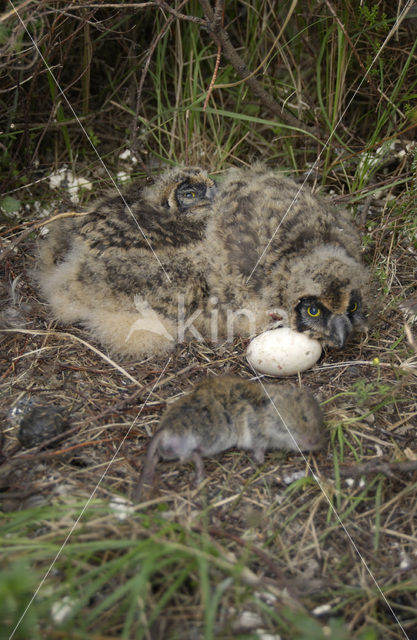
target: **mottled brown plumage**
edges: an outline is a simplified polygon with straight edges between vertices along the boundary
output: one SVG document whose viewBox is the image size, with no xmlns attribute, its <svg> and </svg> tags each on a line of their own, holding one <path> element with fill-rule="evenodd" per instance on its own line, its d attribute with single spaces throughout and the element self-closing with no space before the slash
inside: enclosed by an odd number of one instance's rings
<svg viewBox="0 0 417 640">
<path fill-rule="evenodd" d="M 217 307 L 224 310 L 228 308 L 235 311 L 233 320 L 236 333 L 257 333 L 265 329 L 272 314 L 286 317 L 290 326 L 324 342 L 340 347 L 353 330 L 364 329 L 368 274 L 360 259 L 360 238 L 349 214 L 345 209 L 335 207 L 330 201 L 313 196 L 308 188 L 299 188 L 292 180 L 256 164 L 253 168 L 231 170 L 219 189 L 208 224 L 207 237 L 207 253 L 209 260 L 207 281 L 211 295 L 218 299 Z M 227 330 L 224 319 L 223 333 Z"/>
<path fill-rule="evenodd" d="M 202 169 L 189 168 L 169 170 L 150 187 L 141 190 L 134 184 L 124 195 L 131 212 L 118 196 L 103 199 L 88 216 L 65 223 L 57 222 L 43 243 L 40 254 L 39 283 L 57 318 L 65 322 L 81 322 L 106 346 L 116 353 L 140 357 L 169 350 L 179 341 L 195 338 L 216 342 L 242 335 L 254 335 L 270 327 L 273 319 L 280 318 L 293 328 L 331 345 L 341 347 L 352 332 L 365 328 L 368 274 L 360 259 L 360 239 L 348 212 L 326 200 L 313 196 L 308 188 L 300 189 L 293 181 L 260 165 L 251 168 L 231 170 L 215 193 L 215 184 Z"/>
<path fill-rule="evenodd" d="M 179 168 L 166 171 L 152 186 L 142 188 L 134 183 L 124 194 L 124 201 L 118 193 L 105 198 L 94 207 L 93 211 L 84 217 L 55 222 L 46 238 L 41 241 L 38 282 L 57 319 L 67 323 L 80 322 L 115 353 L 139 356 L 169 349 L 175 342 L 177 331 L 176 322 L 179 293 L 184 305 L 197 305 L 206 294 L 205 282 L 196 256 L 205 231 L 206 220 L 215 190 L 215 184 L 201 168 Z"/>
</svg>

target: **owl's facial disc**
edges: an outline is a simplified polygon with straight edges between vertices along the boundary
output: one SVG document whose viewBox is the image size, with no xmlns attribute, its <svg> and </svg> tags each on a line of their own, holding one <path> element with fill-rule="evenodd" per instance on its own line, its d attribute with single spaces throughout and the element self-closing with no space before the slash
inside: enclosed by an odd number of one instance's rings
<svg viewBox="0 0 417 640">
<path fill-rule="evenodd" d="M 305 297 L 300 300 L 296 308 L 296 327 L 299 332 L 307 332 L 309 336 L 320 340 L 335 347 L 342 348 L 350 334 L 358 327 L 364 325 L 364 316 L 361 310 L 361 302 L 359 294 L 353 292 L 344 313 L 334 313 L 329 309 L 316 297 Z"/>
</svg>

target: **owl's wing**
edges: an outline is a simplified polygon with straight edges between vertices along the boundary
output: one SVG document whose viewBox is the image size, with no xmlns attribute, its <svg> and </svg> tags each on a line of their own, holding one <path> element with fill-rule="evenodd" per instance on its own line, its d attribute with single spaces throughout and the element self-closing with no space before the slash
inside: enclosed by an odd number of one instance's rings
<svg viewBox="0 0 417 640">
<path fill-rule="evenodd" d="M 126 198 L 115 197 L 102 203 L 96 210 L 84 218 L 79 226 L 78 233 L 89 246 L 100 253 L 109 248 L 124 250 L 138 249 L 158 251 L 169 247 L 176 248 L 198 241 L 202 236 L 204 228 L 204 221 L 180 216 L 163 207 L 154 207 L 146 203 Z"/>
</svg>

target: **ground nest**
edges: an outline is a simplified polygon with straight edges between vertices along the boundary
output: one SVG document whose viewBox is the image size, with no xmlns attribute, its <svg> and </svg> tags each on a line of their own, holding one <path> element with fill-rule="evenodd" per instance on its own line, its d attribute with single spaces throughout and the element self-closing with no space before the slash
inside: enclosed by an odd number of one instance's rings
<svg viewBox="0 0 417 640">
<path fill-rule="evenodd" d="M 248 454 L 233 450 L 206 462 L 206 480 L 195 489 L 193 464 L 159 463 L 153 487 L 138 506 L 127 502 L 136 484 L 150 438 L 167 403 L 204 378 L 229 373 L 249 379 L 253 374 L 244 357 L 247 341 L 239 339 L 216 348 L 197 341 L 177 346 L 171 356 L 132 362 L 113 359 L 79 327 L 54 325 L 30 278 L 34 240 L 23 240 L 2 262 L 8 282 L 14 282 L 14 291 L 4 290 L 4 311 L 9 319 L 1 340 L 2 449 L 0 506 L 6 515 L 29 509 L 55 508 L 58 515 L 30 535 L 40 541 L 64 536 L 77 516 L 68 510 L 72 504 L 84 505 L 95 496 L 76 541 L 114 540 L 157 540 L 180 553 L 189 548 L 203 548 L 210 563 L 210 581 L 218 585 L 240 566 L 233 593 L 224 585 L 224 600 L 217 610 L 218 637 L 233 637 L 262 628 L 271 631 L 282 629 L 273 616 L 284 609 L 308 616 L 314 613 L 322 623 L 342 614 L 350 630 L 363 629 L 370 624 L 384 632 L 382 637 L 403 638 L 400 623 L 410 638 L 417 638 L 416 589 L 417 548 L 416 515 L 417 451 L 417 357 L 413 344 L 413 300 L 415 255 L 399 242 L 395 248 L 384 230 L 375 229 L 375 246 L 388 264 L 386 278 L 378 294 L 382 304 L 369 334 L 358 338 L 342 351 L 327 350 L 314 368 L 288 381 L 309 387 L 322 403 L 329 435 L 328 448 L 304 458 L 295 453 L 269 452 L 263 465 L 258 468 Z M 175 629 L 182 628 L 184 637 L 197 637 L 203 625 L 197 575 L 191 569 L 187 581 L 166 600 L 163 612 L 153 618 L 151 637 L 176 637 Z M 53 440 L 28 449 L 17 438 L 22 418 L 34 406 L 58 408 L 66 429 Z M 163 595 L 166 575 L 161 568 L 147 580 L 152 586 L 144 612 L 151 610 Z M 102 550 L 100 563 L 120 552 Z M 95 593 L 105 597 L 106 587 L 100 586 Z M 17 236 L 4 240 L 6 250 Z M 298 624 L 290 615 L 288 625 Z M 91 597 L 84 609 L 93 607 Z M 243 615 L 249 609 L 249 622 Z"/>
</svg>

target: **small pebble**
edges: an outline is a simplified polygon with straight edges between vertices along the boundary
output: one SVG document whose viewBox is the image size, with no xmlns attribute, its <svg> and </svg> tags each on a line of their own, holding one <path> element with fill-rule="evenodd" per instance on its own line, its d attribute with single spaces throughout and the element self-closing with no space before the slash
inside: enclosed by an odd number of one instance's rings
<svg viewBox="0 0 417 640">
<path fill-rule="evenodd" d="M 23 447 L 29 448 L 41 445 L 44 442 L 63 433 L 68 427 L 67 417 L 64 415 L 63 410 L 53 406 L 36 406 L 31 410 L 22 418 L 17 436 L 19 441 Z"/>
</svg>

